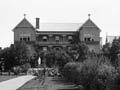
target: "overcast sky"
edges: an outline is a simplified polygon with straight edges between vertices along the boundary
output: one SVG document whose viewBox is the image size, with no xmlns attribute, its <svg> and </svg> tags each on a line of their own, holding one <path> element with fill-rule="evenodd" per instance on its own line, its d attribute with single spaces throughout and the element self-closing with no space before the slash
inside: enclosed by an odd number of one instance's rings
<svg viewBox="0 0 120 90">
<path fill-rule="evenodd" d="M 120 1 L 118 0 L 0 0 L 0 47 L 6 47 L 13 43 L 13 34 L 12 29 L 23 19 L 23 15 L 24 13 L 28 15 L 26 17 L 30 22 L 34 23 L 35 22 L 35 18 L 38 17 L 40 18 L 40 22 L 61 22 L 77 23 L 83 23 L 88 19 L 88 15 L 89 13 L 91 14 L 91 18 L 96 25 L 102 30 L 101 33 L 101 37 L 103 37 L 103 44 L 104 42 L 107 31 L 108 33 L 108 35 L 120 35 Z"/>
</svg>

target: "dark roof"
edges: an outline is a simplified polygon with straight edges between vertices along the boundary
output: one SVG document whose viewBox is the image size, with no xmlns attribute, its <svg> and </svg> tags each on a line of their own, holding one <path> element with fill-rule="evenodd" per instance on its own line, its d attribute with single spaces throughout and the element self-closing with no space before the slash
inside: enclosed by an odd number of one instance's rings
<svg viewBox="0 0 120 90">
<path fill-rule="evenodd" d="M 16 28 L 34 28 L 32 24 L 25 18 L 12 30 L 14 30 Z"/>
<path fill-rule="evenodd" d="M 89 18 L 80 28 L 87 27 L 95 27 L 99 29 L 97 30 L 100 30 L 101 31 L 98 26 Z"/>
</svg>

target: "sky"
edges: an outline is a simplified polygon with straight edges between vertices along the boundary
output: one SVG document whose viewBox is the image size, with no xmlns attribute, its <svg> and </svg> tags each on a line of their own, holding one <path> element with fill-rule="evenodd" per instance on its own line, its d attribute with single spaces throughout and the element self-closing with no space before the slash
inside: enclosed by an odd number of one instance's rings
<svg viewBox="0 0 120 90">
<path fill-rule="evenodd" d="M 118 0 L 0 0 L 0 47 L 4 48 L 10 46 L 10 44 L 13 44 L 14 38 L 14 34 L 12 30 L 23 18 L 24 16 L 24 14 L 26 14 L 26 18 L 31 22 L 33 23 L 35 22 L 35 18 L 38 17 L 40 18 L 40 22 L 45 22 L 68 23 L 84 23 L 88 18 L 88 14 L 91 14 L 91 19 L 101 30 L 100 36 L 103 38 L 103 45 L 105 41 L 106 34 L 116 36 L 120 35 L 120 1 Z"/>
</svg>

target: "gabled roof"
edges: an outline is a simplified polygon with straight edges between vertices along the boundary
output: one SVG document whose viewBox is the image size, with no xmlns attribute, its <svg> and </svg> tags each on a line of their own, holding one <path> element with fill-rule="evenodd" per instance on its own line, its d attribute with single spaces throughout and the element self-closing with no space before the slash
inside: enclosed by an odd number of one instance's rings
<svg viewBox="0 0 120 90">
<path fill-rule="evenodd" d="M 98 26 L 89 18 L 80 28 L 87 27 L 95 27 L 99 29 L 97 30 L 100 30 L 101 31 Z"/>
<path fill-rule="evenodd" d="M 14 30 L 16 28 L 34 28 L 32 24 L 25 18 L 12 30 Z"/>
</svg>

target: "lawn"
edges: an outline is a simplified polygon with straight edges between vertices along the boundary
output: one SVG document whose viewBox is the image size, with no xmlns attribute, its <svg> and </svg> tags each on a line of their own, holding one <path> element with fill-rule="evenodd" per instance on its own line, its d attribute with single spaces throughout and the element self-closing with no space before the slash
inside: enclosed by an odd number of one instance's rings
<svg viewBox="0 0 120 90">
<path fill-rule="evenodd" d="M 14 78 L 18 77 L 16 76 L 6 76 L 2 75 L 1 77 L 0 75 L 0 82 L 8 80 Z"/>
<path fill-rule="evenodd" d="M 78 88 L 78 87 L 71 83 L 66 82 L 64 79 L 53 78 L 51 77 L 46 77 L 44 84 L 42 84 L 43 82 L 43 80 L 41 81 L 33 79 L 28 82 L 18 89 L 16 90 L 81 90 L 79 89 Z"/>
</svg>

